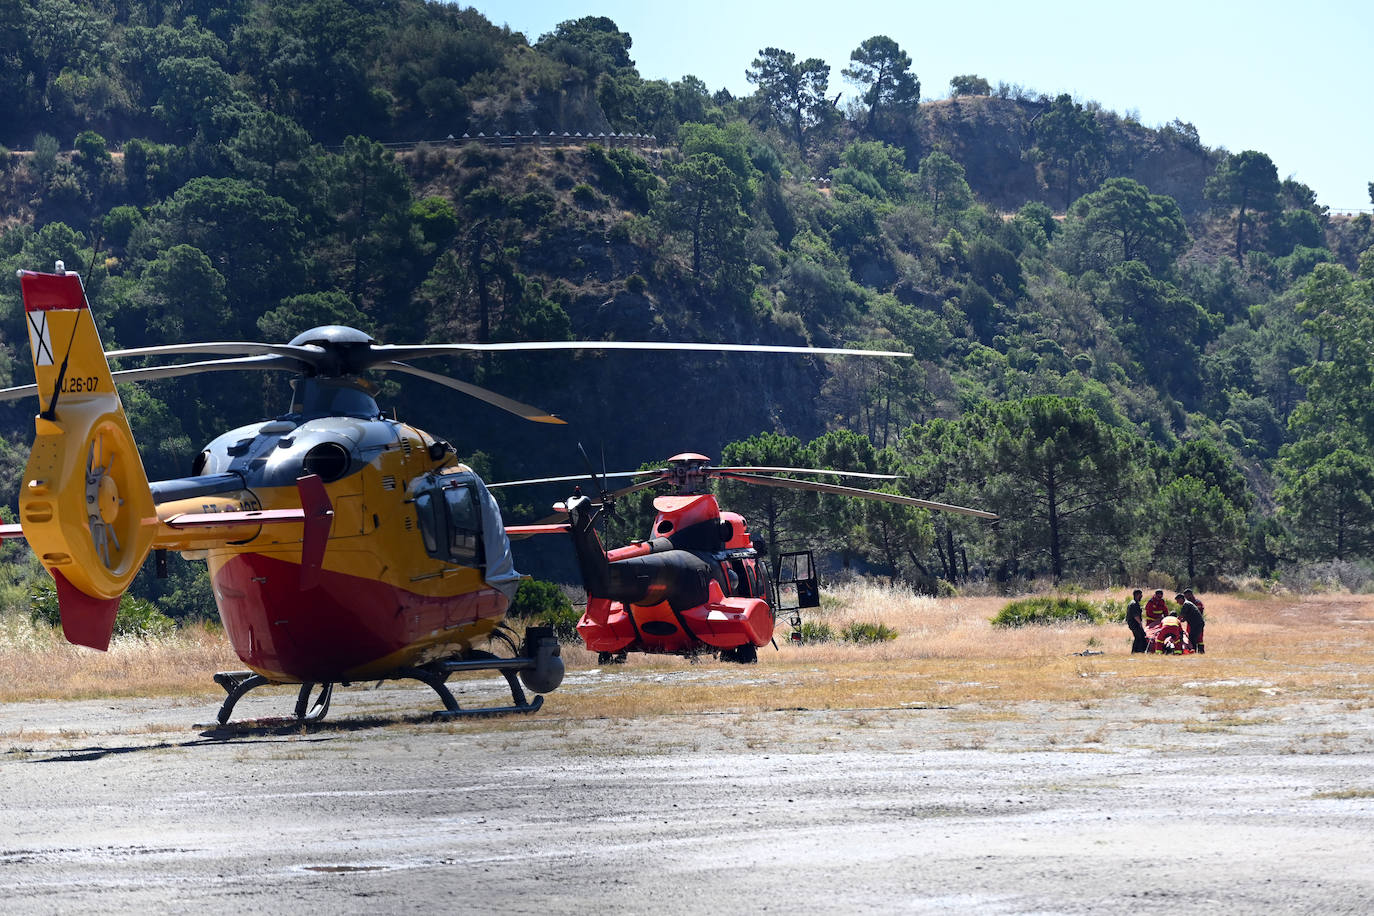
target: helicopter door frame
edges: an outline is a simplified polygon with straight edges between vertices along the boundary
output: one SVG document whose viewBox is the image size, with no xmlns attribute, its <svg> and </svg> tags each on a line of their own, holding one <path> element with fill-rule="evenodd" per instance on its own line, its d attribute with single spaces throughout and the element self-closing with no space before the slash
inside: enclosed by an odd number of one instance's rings
<svg viewBox="0 0 1374 916">
<path fill-rule="evenodd" d="M 788 612 L 787 621 L 792 630 L 791 641 L 801 642 L 801 609 L 820 606 L 818 578 L 812 550 L 803 550 L 783 553 L 778 555 L 778 566 L 772 579 L 773 605 L 778 612 Z"/>
</svg>

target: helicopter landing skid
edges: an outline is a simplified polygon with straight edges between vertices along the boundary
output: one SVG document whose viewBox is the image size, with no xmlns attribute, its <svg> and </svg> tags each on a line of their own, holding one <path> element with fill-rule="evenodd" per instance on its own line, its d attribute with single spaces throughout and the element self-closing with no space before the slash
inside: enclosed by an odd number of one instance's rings
<svg viewBox="0 0 1374 916">
<path fill-rule="evenodd" d="M 235 705 L 249 691 L 273 682 L 251 671 L 217 672 L 213 679 L 226 690 L 227 696 L 217 716 L 219 725 L 227 724 Z M 294 719 L 300 722 L 315 722 L 323 719 L 327 713 L 330 705 L 334 685 L 330 683 L 321 684 L 314 703 L 310 703 L 311 693 L 317 685 L 313 683 L 303 683 L 300 687 L 294 711 Z"/>
<path fill-rule="evenodd" d="M 417 679 L 430 686 L 444 703 L 445 709 L 434 713 L 434 717 L 445 719 L 469 716 L 483 716 L 534 712 L 542 706 L 543 696 L 537 694 L 531 702 L 527 699 L 517 673 L 531 667 L 529 658 L 504 659 L 485 651 L 475 650 L 460 658 L 435 661 L 423 666 L 398 672 L 398 676 Z M 505 677 L 512 695 L 512 706 L 462 708 L 445 682 L 452 673 L 475 670 L 497 670 Z"/>
<path fill-rule="evenodd" d="M 532 701 L 527 698 L 521 682 L 533 690 L 547 692 L 556 688 L 562 681 L 563 666 L 557 641 L 549 628 L 529 627 L 526 633 L 523 657 L 505 658 L 483 650 L 470 649 L 462 654 L 368 678 L 377 681 L 414 679 L 431 686 L 446 708 L 433 714 L 438 718 L 453 718 L 463 716 L 484 716 L 534 712 L 542 706 L 543 695 L 535 695 Z M 455 672 L 498 671 L 506 679 L 512 695 L 512 704 L 508 706 L 462 708 L 445 681 Z M 227 724 L 238 701 L 251 690 L 274 682 L 252 671 L 215 673 L 214 680 L 226 690 L 227 695 L 217 715 L 219 725 Z M 321 721 L 328 712 L 334 683 L 321 684 L 313 705 L 309 699 L 317 684 L 304 682 L 300 687 L 294 712 L 295 721 L 304 723 Z M 352 682 L 340 681 L 346 687 Z"/>
</svg>

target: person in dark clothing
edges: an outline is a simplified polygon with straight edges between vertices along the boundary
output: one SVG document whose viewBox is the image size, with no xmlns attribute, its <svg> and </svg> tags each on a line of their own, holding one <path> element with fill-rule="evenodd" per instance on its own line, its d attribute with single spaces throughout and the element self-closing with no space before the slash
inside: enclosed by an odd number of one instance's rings
<svg viewBox="0 0 1374 916">
<path fill-rule="evenodd" d="M 1128 604 L 1126 612 L 1126 623 L 1131 632 L 1133 638 L 1131 652 L 1136 653 L 1145 653 L 1148 643 L 1148 638 L 1143 625 L 1143 610 L 1141 604 L 1143 593 L 1140 589 L 1135 589 L 1132 594 L 1132 601 Z"/>
<path fill-rule="evenodd" d="M 1184 588 L 1183 593 L 1185 599 L 1192 602 L 1205 619 L 1205 607 L 1203 602 L 1200 598 L 1196 596 L 1191 588 Z"/>
<path fill-rule="evenodd" d="M 1198 604 L 1191 600 L 1188 593 L 1176 595 L 1176 603 L 1180 606 L 1177 615 L 1187 628 L 1188 637 L 1194 651 L 1203 655 L 1205 651 L 1203 640 L 1205 624 L 1204 616 Z"/>
</svg>

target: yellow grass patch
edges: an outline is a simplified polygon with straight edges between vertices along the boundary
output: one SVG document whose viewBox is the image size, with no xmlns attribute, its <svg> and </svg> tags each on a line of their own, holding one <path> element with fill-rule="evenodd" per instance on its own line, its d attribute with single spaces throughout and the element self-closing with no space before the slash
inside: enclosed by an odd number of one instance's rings
<svg viewBox="0 0 1374 916">
<path fill-rule="evenodd" d="M 0 702 L 47 698 L 69 699 L 116 696 L 214 695 L 223 691 L 210 679 L 216 671 L 242 668 L 222 632 L 202 625 L 186 626 L 167 638 L 147 641 L 134 638 L 115 639 L 106 653 L 67 643 L 58 630 L 34 626 L 23 616 L 0 616 Z"/>
<path fill-rule="evenodd" d="M 779 651 L 761 649 L 759 665 L 738 667 L 715 662 L 635 656 L 624 666 L 606 666 L 597 678 L 565 688 L 548 702 L 562 714 L 619 717 L 637 715 L 806 708 L 887 708 L 968 705 L 970 715 L 1015 716 L 1010 704 L 1035 700 L 1074 701 L 1085 709 L 1112 697 L 1133 696 L 1143 704 L 1156 704 L 1165 717 L 1171 696 L 1203 697 L 1229 727 L 1266 720 L 1261 711 L 1305 700 L 1340 698 L 1353 708 L 1374 702 L 1374 597 L 1346 595 L 1263 597 L 1207 596 L 1207 655 L 1180 656 L 1132 655 L 1125 624 L 1066 624 L 1003 630 L 988 623 L 1007 599 L 983 597 L 931 598 L 862 582 L 835 588 L 825 607 L 809 610 L 805 619 L 829 624 L 837 634 L 851 621 L 882 623 L 898 632 L 896 640 L 869 645 L 830 643 L 800 646 L 786 641 L 786 627 L 779 627 Z M 1097 591 L 1085 596 L 1089 601 L 1126 600 L 1126 596 Z M 567 650 L 570 673 L 591 662 Z"/>
<path fill-rule="evenodd" d="M 795 708 L 863 710 L 956 706 L 969 716 L 1015 717 L 1014 703 L 1038 700 L 1072 702 L 1087 711 L 1106 699 L 1129 696 L 1166 717 L 1171 696 L 1205 697 L 1210 721 L 1198 729 L 1234 728 L 1271 719 L 1282 705 L 1335 697 L 1354 710 L 1374 706 L 1374 597 L 1347 595 L 1264 597 L 1207 595 L 1207 655 L 1182 657 L 1130 655 L 1130 636 L 1123 624 L 1065 624 L 1000 630 L 988 623 L 1006 599 L 983 597 L 931 598 L 858 581 L 833 590 L 825 607 L 806 611 L 806 619 L 829 624 L 837 634 L 852 621 L 879 622 L 897 631 L 896 640 L 868 645 L 789 643 L 786 626 L 779 626 L 778 651 L 762 648 L 757 665 L 741 666 L 714 661 L 632 655 L 626 664 L 597 667 L 595 655 L 573 645 L 563 648 L 569 677 L 538 717 L 617 718 L 675 714 L 752 713 Z M 118 641 L 107 654 L 68 645 L 60 635 L 13 617 L 0 619 L 0 702 L 39 698 L 185 695 L 215 697 L 223 694 L 211 680 L 213 672 L 241 667 L 220 631 L 194 626 L 161 641 Z M 1099 592 L 1084 596 L 1090 601 L 1125 600 L 1127 596 Z"/>
</svg>

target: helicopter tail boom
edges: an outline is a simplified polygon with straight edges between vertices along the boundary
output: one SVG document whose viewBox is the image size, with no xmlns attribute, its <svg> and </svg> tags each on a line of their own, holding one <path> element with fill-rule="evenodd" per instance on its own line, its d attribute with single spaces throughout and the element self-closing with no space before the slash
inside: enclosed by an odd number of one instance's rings
<svg viewBox="0 0 1374 916">
<path fill-rule="evenodd" d="M 107 649 L 118 602 L 153 545 L 157 522 L 155 502 L 78 275 L 62 270 L 54 274 L 19 271 L 40 402 L 36 431 L 19 498 L 19 514 L 23 534 L 57 584 L 63 630 L 69 641 L 99 649 Z"/>
</svg>

